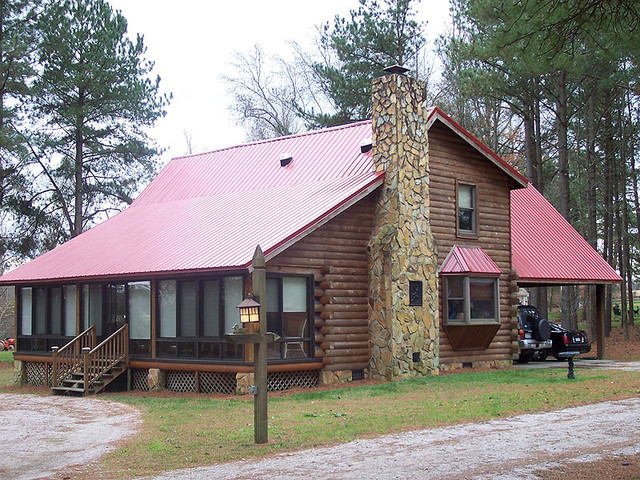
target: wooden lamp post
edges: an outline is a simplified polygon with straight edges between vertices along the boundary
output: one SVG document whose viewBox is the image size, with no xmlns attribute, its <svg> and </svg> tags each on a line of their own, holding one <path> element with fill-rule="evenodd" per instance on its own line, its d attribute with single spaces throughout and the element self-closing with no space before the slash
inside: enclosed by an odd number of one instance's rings
<svg viewBox="0 0 640 480">
<path fill-rule="evenodd" d="M 226 339 L 235 344 L 254 344 L 254 385 L 251 390 L 254 395 L 254 439 L 256 444 L 266 443 L 268 438 L 267 391 L 267 344 L 274 342 L 279 339 L 278 335 L 267 331 L 266 305 L 262 309 L 259 301 L 266 298 L 266 284 L 265 261 L 261 248 L 257 245 L 252 262 L 252 279 L 254 295 L 249 294 L 245 300 L 239 305 L 241 323 L 243 327 L 247 325 L 258 325 L 258 333 L 246 333 L 240 331 L 224 335 Z"/>
</svg>

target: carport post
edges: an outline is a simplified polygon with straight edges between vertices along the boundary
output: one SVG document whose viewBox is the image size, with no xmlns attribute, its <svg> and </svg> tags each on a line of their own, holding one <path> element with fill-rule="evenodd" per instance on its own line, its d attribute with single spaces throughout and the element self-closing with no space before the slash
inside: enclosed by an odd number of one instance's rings
<svg viewBox="0 0 640 480">
<path fill-rule="evenodd" d="M 605 327 L 604 316 L 605 294 L 605 284 L 596 284 L 596 302 L 595 306 L 596 326 L 596 333 L 598 345 L 598 350 L 597 359 L 605 359 Z"/>
</svg>

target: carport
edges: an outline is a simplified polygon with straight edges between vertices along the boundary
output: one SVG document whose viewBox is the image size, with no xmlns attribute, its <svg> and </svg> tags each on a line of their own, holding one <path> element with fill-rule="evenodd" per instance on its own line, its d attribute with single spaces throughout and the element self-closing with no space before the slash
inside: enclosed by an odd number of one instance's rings
<svg viewBox="0 0 640 480">
<path fill-rule="evenodd" d="M 526 188 L 511 191 L 512 264 L 518 276 L 518 287 L 534 287 L 576 285 L 596 285 L 595 315 L 596 319 L 596 341 L 598 345 L 598 359 L 604 358 L 604 349 L 605 326 L 604 322 L 605 290 L 606 285 L 619 283 L 623 280 L 600 255 L 530 183 Z"/>
</svg>

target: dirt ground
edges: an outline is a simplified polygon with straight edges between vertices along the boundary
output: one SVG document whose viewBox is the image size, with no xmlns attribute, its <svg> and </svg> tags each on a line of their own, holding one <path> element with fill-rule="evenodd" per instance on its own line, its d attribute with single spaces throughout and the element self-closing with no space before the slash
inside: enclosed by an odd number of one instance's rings
<svg viewBox="0 0 640 480">
<path fill-rule="evenodd" d="M 609 337 L 605 340 L 605 358 L 627 361 L 632 360 L 640 361 L 640 324 L 629 326 L 629 340 L 624 340 L 623 332 L 621 328 L 617 328 L 613 329 Z M 595 353 L 598 349 L 594 348 L 591 352 Z"/>
<path fill-rule="evenodd" d="M 118 442 L 135 433 L 141 422 L 139 413 L 131 407 L 118 403 L 88 398 L 67 398 L 18 394 L 0 394 L 0 436 L 4 439 L 0 467 L 0 478 L 10 479 L 65 478 L 57 473 L 61 469 L 77 464 L 82 465 L 96 460 L 101 456 L 114 448 Z"/>
</svg>

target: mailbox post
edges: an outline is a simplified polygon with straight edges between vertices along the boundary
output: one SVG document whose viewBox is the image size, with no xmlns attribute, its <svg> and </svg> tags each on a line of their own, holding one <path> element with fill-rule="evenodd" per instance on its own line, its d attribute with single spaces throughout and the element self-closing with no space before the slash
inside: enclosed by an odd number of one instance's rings
<svg viewBox="0 0 640 480">
<path fill-rule="evenodd" d="M 236 332 L 224 335 L 226 339 L 235 344 L 254 344 L 254 377 L 255 387 L 253 392 L 254 396 L 254 440 L 256 444 L 266 443 L 268 439 L 267 388 L 267 345 L 278 340 L 279 336 L 273 333 L 267 332 L 266 305 L 261 308 L 259 301 L 266 301 L 266 283 L 265 260 L 259 244 L 255 251 L 252 263 L 252 279 L 254 295 L 250 295 L 239 306 L 242 326 L 258 323 L 258 333 L 252 333 Z"/>
</svg>

